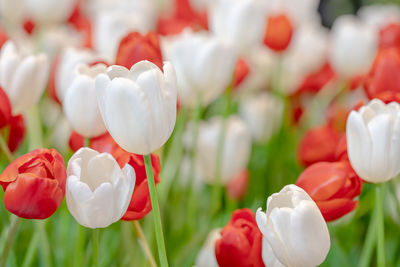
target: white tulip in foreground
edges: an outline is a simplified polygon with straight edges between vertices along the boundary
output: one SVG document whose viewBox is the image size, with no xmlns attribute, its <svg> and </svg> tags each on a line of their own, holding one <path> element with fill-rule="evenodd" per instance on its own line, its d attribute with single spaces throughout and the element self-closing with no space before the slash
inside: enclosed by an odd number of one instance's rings
<svg viewBox="0 0 400 267">
<path fill-rule="evenodd" d="M 12 107 L 12 111 L 14 115 L 19 114 L 33 106 L 40 98 L 45 88 L 48 77 L 48 73 L 49 69 L 47 56 L 44 54 L 35 55 L 31 54 L 24 54 L 21 50 L 20 52 L 12 41 L 7 41 L 3 46 L 0 53 L 0 85 L 9 97 Z"/>
<path fill-rule="evenodd" d="M 396 101 L 386 105 L 381 100 L 373 99 L 368 105 L 361 107 L 359 111 L 352 111 L 348 118 L 346 128 L 348 155 L 352 166 L 358 175 L 367 182 L 378 183 L 387 181 L 397 176 L 400 172 L 400 106 Z"/>
<path fill-rule="evenodd" d="M 96 78 L 96 89 L 99 107 L 107 129 L 116 142 L 124 149 L 132 153 L 147 155 L 159 148 L 167 141 L 171 134 L 175 125 L 177 108 L 176 105 L 177 100 L 176 77 L 173 66 L 168 62 L 163 65 L 164 73 L 153 63 L 146 61 L 142 61 L 137 63 L 129 70 L 121 66 L 114 65 L 109 67 L 105 74 L 99 74 Z"/>
<path fill-rule="evenodd" d="M 362 74 L 369 70 L 377 51 L 378 45 L 378 33 L 375 28 L 372 27 L 363 22 L 355 16 L 348 15 L 344 15 L 335 20 L 335 22 L 332 28 L 331 42 L 330 61 L 334 69 L 341 77 L 348 78 Z"/>
<path fill-rule="evenodd" d="M 98 136 L 106 131 L 105 125 L 101 116 L 96 95 L 95 83 L 95 79 L 98 74 L 106 72 L 107 67 L 103 64 L 98 64 L 93 66 L 89 66 L 86 64 L 80 64 L 75 69 L 75 77 L 67 90 L 63 103 L 64 112 L 74 130 L 84 137 L 93 137 Z"/>
<path fill-rule="evenodd" d="M 89 228 L 104 228 L 117 221 L 123 216 L 127 209 L 131 199 L 135 184 L 135 170 L 127 163 L 122 170 L 116 161 L 110 154 L 98 152 L 88 148 L 81 148 L 69 160 L 67 169 L 66 200 L 69 211 L 79 224 Z"/>
<path fill-rule="evenodd" d="M 232 46 L 229 44 L 206 33 L 193 33 L 189 31 L 185 31 L 176 39 L 171 41 L 166 52 L 168 58 L 174 66 L 177 74 L 179 98 L 183 105 L 187 105 L 193 107 L 195 106 L 199 97 L 203 105 L 207 105 L 220 96 L 229 85 L 233 78 L 233 73 L 236 62 L 236 57 Z"/>
<path fill-rule="evenodd" d="M 280 129 L 282 122 L 283 115 L 284 105 L 283 101 L 279 98 L 272 95 L 268 93 L 264 92 L 265 93 L 256 94 L 252 96 L 244 98 L 240 103 L 239 109 L 239 113 L 248 126 L 254 140 L 261 142 L 267 142 L 271 137 L 275 133 Z"/>
<path fill-rule="evenodd" d="M 274 253 L 270 244 L 269 243 L 267 238 L 265 237 L 263 237 L 262 242 L 262 258 L 264 263 L 266 267 L 285 267 L 276 257 Z"/>
<path fill-rule="evenodd" d="M 272 194 L 267 201 L 267 209 L 265 213 L 259 208 L 256 215 L 257 224 L 264 237 L 270 245 L 275 255 L 280 262 L 286 266 L 297 267 L 313 267 L 319 265 L 325 260 L 330 248 L 330 237 L 326 223 L 317 205 L 305 191 L 296 185 L 287 185 L 278 193 Z"/>
<path fill-rule="evenodd" d="M 237 116 L 232 116 L 226 119 L 226 123 L 225 136 L 222 143 L 223 148 L 222 152 L 221 169 L 220 177 L 215 177 L 216 173 L 219 142 L 224 125 L 223 118 L 221 117 L 215 117 L 200 125 L 198 139 L 197 155 L 198 165 L 202 168 L 204 176 L 207 182 L 215 182 L 215 179 L 220 179 L 221 184 L 226 184 L 240 172 L 247 167 L 251 149 L 251 135 L 245 123 Z"/>
<path fill-rule="evenodd" d="M 209 234 L 203 246 L 198 254 L 196 259 L 196 263 L 195 267 L 218 267 L 218 265 L 215 253 L 215 244 L 218 239 L 222 237 L 220 233 L 221 229 L 213 229 Z"/>
</svg>

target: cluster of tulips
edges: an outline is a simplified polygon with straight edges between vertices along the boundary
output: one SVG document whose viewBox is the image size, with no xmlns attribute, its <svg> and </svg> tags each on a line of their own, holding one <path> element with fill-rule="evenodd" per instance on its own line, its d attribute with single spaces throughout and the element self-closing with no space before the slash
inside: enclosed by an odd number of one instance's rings
<svg viewBox="0 0 400 267">
<path fill-rule="evenodd" d="M 336 233 L 327 223 L 362 225 L 360 239 L 349 241 L 361 246 L 350 266 L 398 266 L 400 262 L 400 240 L 391 245 L 389 253 L 385 235 L 386 202 L 391 201 L 393 221 L 400 219 L 400 187 L 396 179 L 400 172 L 400 7 L 392 4 L 364 6 L 354 15 L 342 15 L 335 20 L 331 29 L 323 27 L 316 0 L 0 0 L 0 183 L 2 187 L 0 213 L 0 266 L 120 266 L 131 266 L 263 267 L 312 267 L 320 265 L 332 254 L 331 243 Z M 63 221 L 72 220 L 82 226 L 79 232 L 73 261 L 58 261 L 60 247 L 48 245 L 52 234 L 42 222 L 31 226 L 29 220 L 44 220 L 59 225 L 62 210 L 70 212 Z M 139 241 L 136 248 L 126 245 L 127 260 L 119 260 L 101 245 L 110 228 L 127 222 L 132 222 L 134 234 L 121 226 L 109 240 L 121 240 L 135 236 Z M 27 245 L 15 242 L 21 229 L 25 229 Z M 137 249 L 145 260 L 141 262 L 128 254 Z M 37 250 L 46 250 L 44 260 L 35 260 Z M 367 228 L 360 221 L 359 211 L 368 218 Z M 43 246 L 38 245 L 35 232 L 40 233 Z M 363 199 L 370 204 L 361 209 L 360 204 Z M 108 253 L 110 260 L 104 261 L 103 255 Z M 91 256 L 83 261 L 84 251 Z M 368 197 L 374 189 L 375 197 Z"/>
</svg>

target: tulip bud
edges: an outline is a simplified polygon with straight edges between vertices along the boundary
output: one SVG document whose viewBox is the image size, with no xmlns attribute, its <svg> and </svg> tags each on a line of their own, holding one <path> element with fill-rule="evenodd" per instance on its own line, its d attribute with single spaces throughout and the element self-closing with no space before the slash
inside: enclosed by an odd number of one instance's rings
<svg viewBox="0 0 400 267">
<path fill-rule="evenodd" d="M 289 45 L 293 35 L 293 25 L 289 17 L 284 14 L 277 15 L 271 15 L 268 17 L 266 30 L 264 38 L 264 44 L 276 52 L 280 52 L 285 50 Z"/>
<path fill-rule="evenodd" d="M 89 148 L 82 148 L 73 155 L 69 161 L 67 171 L 66 199 L 68 208 L 73 217 L 82 225 L 89 228 L 104 228 L 117 221 L 123 216 L 128 207 L 135 184 L 135 170 L 128 164 L 121 169 L 115 159 L 109 153 L 100 153 Z"/>
<path fill-rule="evenodd" d="M 173 40 L 166 52 L 167 56 L 174 66 L 176 70 L 178 82 L 178 90 L 179 100 L 185 105 L 193 107 L 196 105 L 198 97 L 203 105 L 208 105 L 224 92 L 233 79 L 233 73 L 236 61 L 236 57 L 231 46 L 223 41 L 205 33 L 193 33 L 186 31 L 180 36 Z"/>
<path fill-rule="evenodd" d="M 375 29 L 365 24 L 353 16 L 347 15 L 336 19 L 332 29 L 332 45 L 330 53 L 330 62 L 337 73 L 344 78 L 349 78 L 366 72 L 370 67 L 377 51 L 378 43 L 378 34 Z"/>
<path fill-rule="evenodd" d="M 31 219 L 45 219 L 51 216 L 57 209 L 60 205 L 64 197 L 65 193 L 66 172 L 62 156 L 54 149 L 37 149 L 18 158 L 7 167 L 0 176 L 0 183 L 4 190 L 4 203 L 7 210 L 22 218 Z"/>
<path fill-rule="evenodd" d="M 356 172 L 363 180 L 373 183 L 378 183 L 387 181 L 397 176 L 400 172 L 400 166 L 398 163 L 400 159 L 400 106 L 396 101 L 386 105 L 381 100 L 373 99 L 369 104 L 360 108 L 359 111 L 352 111 L 348 118 L 346 128 L 348 156 L 352 166 Z"/>
<path fill-rule="evenodd" d="M 253 139 L 259 142 L 267 142 L 276 132 L 280 130 L 282 122 L 284 108 L 284 104 L 282 100 L 268 93 L 263 93 L 243 99 L 240 103 L 239 110 L 240 116 L 244 119 L 252 135 Z"/>
<path fill-rule="evenodd" d="M 98 105 L 95 86 L 95 79 L 98 74 L 105 73 L 107 67 L 103 64 L 98 64 L 93 66 L 89 66 L 84 64 L 79 64 L 75 70 L 75 76 L 66 92 L 63 104 L 64 112 L 74 130 L 85 137 L 94 137 L 103 134 L 106 130 Z"/>
<path fill-rule="evenodd" d="M 46 84 L 48 76 L 48 62 L 46 54 L 32 55 L 26 55 L 19 51 L 12 41 L 7 41 L 1 49 L 0 56 L 0 85 L 8 96 L 11 103 L 13 115 L 17 115 L 28 109 L 36 103 L 40 99 Z"/>
<path fill-rule="evenodd" d="M 226 119 L 225 137 L 222 144 L 223 150 L 221 154 L 222 158 L 221 163 L 221 177 L 215 177 L 216 173 L 216 166 L 220 136 L 224 126 L 223 118 L 215 117 L 199 126 L 198 144 L 197 151 L 198 155 L 197 157 L 199 165 L 202 168 L 206 181 L 210 183 L 215 182 L 215 179 L 220 179 L 221 184 L 226 184 L 240 172 L 247 167 L 250 155 L 251 147 L 251 135 L 245 123 L 237 116 L 232 116 Z"/>
<path fill-rule="evenodd" d="M 227 225 L 221 230 L 221 238 L 216 241 L 215 248 L 215 254 L 220 267 L 241 266 L 264 267 L 262 256 L 262 235 L 257 226 L 254 212 L 249 209 L 240 209 L 233 212 L 231 219 Z"/>
<path fill-rule="evenodd" d="M 358 202 L 354 198 L 360 195 L 362 187 L 362 181 L 356 174 L 348 162 L 343 161 L 341 162 L 335 162 L 331 163 L 327 162 L 321 162 L 313 164 L 303 171 L 297 180 L 296 185 L 304 189 L 317 204 L 322 214 L 327 222 L 335 220 L 349 213 L 355 209 Z"/>
<path fill-rule="evenodd" d="M 169 138 L 173 130 L 176 119 L 177 100 L 176 77 L 173 66 L 167 61 L 164 65 L 164 73 L 155 65 L 147 61 L 142 61 L 134 65 L 130 70 L 120 66 L 112 66 L 108 68 L 106 74 L 99 74 L 96 79 L 96 89 L 98 100 L 100 110 L 107 129 L 115 141 L 124 149 L 132 153 L 141 154 L 149 154 L 162 146 Z"/>
<path fill-rule="evenodd" d="M 287 185 L 278 193 L 272 194 L 267 201 L 267 209 L 265 213 L 259 208 L 256 215 L 257 224 L 263 235 L 267 240 L 271 247 L 277 259 L 286 266 L 299 267 L 313 267 L 319 265 L 325 260 L 330 248 L 330 237 L 326 223 L 317 205 L 304 190 L 295 185 Z"/>
<path fill-rule="evenodd" d="M 211 11 L 210 24 L 211 32 L 212 32 L 221 39 L 226 40 L 235 45 L 236 51 L 240 54 L 245 54 L 253 48 L 262 44 L 263 35 L 265 31 L 265 12 L 261 1 L 255 0 L 219 0 Z"/>
<path fill-rule="evenodd" d="M 221 234 L 220 233 L 221 229 L 216 229 L 212 231 L 211 231 L 208 236 L 203 246 L 198 254 L 196 259 L 196 263 L 195 267 L 219 267 L 215 254 L 215 244 L 217 240 L 221 238 Z"/>
</svg>

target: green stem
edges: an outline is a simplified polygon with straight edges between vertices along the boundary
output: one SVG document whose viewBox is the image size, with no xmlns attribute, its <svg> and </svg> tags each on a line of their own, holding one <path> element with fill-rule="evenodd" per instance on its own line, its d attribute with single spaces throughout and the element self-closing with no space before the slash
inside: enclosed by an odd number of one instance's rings
<svg viewBox="0 0 400 267">
<path fill-rule="evenodd" d="M 378 267 L 385 267 L 385 257 L 384 236 L 384 223 L 383 202 L 383 185 L 381 184 L 377 184 L 375 190 L 376 196 L 375 205 L 377 221 L 376 225 L 377 243 L 377 257 Z"/>
<path fill-rule="evenodd" d="M 73 264 L 74 262 L 73 266 L 82 266 L 83 262 L 83 256 L 85 240 L 85 228 L 78 224 L 77 225 L 77 229 L 75 229 L 75 239 L 76 241 L 74 251 Z"/>
<path fill-rule="evenodd" d="M 0 148 L 2 152 L 3 152 L 6 157 L 8 162 L 11 163 L 14 159 L 12 152 L 10 151 L 8 146 L 5 140 L 4 139 L 3 135 L 0 134 Z"/>
<path fill-rule="evenodd" d="M 144 234 L 140 224 L 139 221 L 135 220 L 131 222 L 132 223 L 136 232 L 142 248 L 144 253 L 145 253 L 146 257 L 148 260 L 151 267 L 157 267 L 157 265 L 147 240 Z"/>
<path fill-rule="evenodd" d="M 90 138 L 84 138 L 84 147 L 90 147 Z"/>
<path fill-rule="evenodd" d="M 366 267 L 370 266 L 370 263 L 371 259 L 376 243 L 376 233 L 375 233 L 377 222 L 376 210 L 375 210 L 372 215 L 370 219 L 363 248 L 361 254 L 359 263 L 359 267 Z"/>
<path fill-rule="evenodd" d="M 21 266 L 23 267 L 27 267 L 32 266 L 32 262 L 36 253 L 38 247 L 39 241 L 39 233 L 37 232 L 35 232 L 33 237 L 30 242 L 29 245 L 27 252 L 25 255 L 23 262 Z"/>
<path fill-rule="evenodd" d="M 98 267 L 99 265 L 99 233 L 100 229 L 93 229 L 92 232 L 92 243 L 93 253 L 92 251 L 93 265 L 94 267 Z"/>
<path fill-rule="evenodd" d="M 151 155 L 144 155 L 145 166 L 148 184 L 153 213 L 154 215 L 154 221 L 156 238 L 158 250 L 160 261 L 160 265 L 163 267 L 168 267 L 168 263 L 165 246 L 164 241 L 160 211 L 158 200 L 157 193 L 155 185 L 152 165 L 151 160 Z"/>
<path fill-rule="evenodd" d="M 3 250 L 0 260 L 0 267 L 4 267 L 6 263 L 8 256 L 9 253 L 12 247 L 20 222 L 21 221 L 20 218 L 14 215 L 12 215 L 10 225 L 8 231 L 8 235 Z"/>
<path fill-rule="evenodd" d="M 46 232 L 45 225 L 47 221 L 36 221 L 36 227 L 39 233 L 40 237 L 41 244 L 42 248 L 40 251 L 41 252 L 44 259 L 45 265 L 49 267 L 52 266 L 51 252 L 48 238 Z"/>
</svg>

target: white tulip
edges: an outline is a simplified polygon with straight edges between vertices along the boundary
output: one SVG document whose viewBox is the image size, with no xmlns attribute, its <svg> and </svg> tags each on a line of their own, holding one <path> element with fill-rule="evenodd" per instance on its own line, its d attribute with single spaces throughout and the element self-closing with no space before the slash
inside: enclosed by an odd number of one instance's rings
<svg viewBox="0 0 400 267">
<path fill-rule="evenodd" d="M 392 23 L 400 23 L 400 7 L 394 3 L 392 4 L 378 4 L 366 6 L 362 6 L 357 13 L 360 18 L 371 27 L 377 28 L 379 30 L 384 27 Z"/>
<path fill-rule="evenodd" d="M 57 96 L 62 103 L 66 93 L 71 83 L 74 78 L 75 73 L 75 67 L 81 63 L 85 63 L 89 64 L 95 61 L 97 61 L 100 59 L 90 51 L 85 49 L 80 49 L 69 47 L 64 49 L 58 61 L 58 65 L 56 67 L 56 72 L 54 73 L 55 77 L 55 87 Z"/>
<path fill-rule="evenodd" d="M 222 117 L 215 117 L 206 122 L 202 123 L 199 128 L 197 155 L 198 164 L 202 169 L 206 182 L 212 183 L 217 179 L 224 184 L 226 184 L 240 172 L 247 167 L 250 155 L 251 147 L 251 136 L 246 124 L 237 116 L 231 116 L 224 122 Z M 224 127 L 225 123 L 225 137 L 222 144 L 223 148 L 222 152 L 221 169 L 220 177 L 215 177 L 216 173 L 218 150 L 220 137 Z"/>
<path fill-rule="evenodd" d="M 132 66 L 130 70 L 123 67 L 114 65 L 108 68 L 106 74 L 99 74 L 96 79 L 96 88 L 99 106 L 104 121 L 107 129 L 116 142 L 123 148 L 131 153 L 142 154 L 149 154 L 159 148 L 167 141 L 171 134 L 175 125 L 177 108 L 176 105 L 177 100 L 176 77 L 173 66 L 168 62 L 163 65 L 164 73 L 153 63 L 146 61 L 141 61 Z"/>
<path fill-rule="evenodd" d="M 182 35 L 170 43 L 166 53 L 167 57 L 173 64 L 176 70 L 178 82 L 178 89 L 179 99 L 184 105 L 195 106 L 197 102 L 199 96 L 203 105 L 209 104 L 222 94 L 231 82 L 233 78 L 233 73 L 236 62 L 236 57 L 232 46 L 212 36 L 205 33 L 193 33 L 189 31 L 185 31 Z"/>
<path fill-rule="evenodd" d="M 282 100 L 266 92 L 264 92 L 248 97 L 247 97 L 240 101 L 239 112 L 240 115 L 246 123 L 252 135 L 253 139 L 259 142 L 267 142 L 280 128 L 282 123 L 284 104 Z"/>
<path fill-rule="evenodd" d="M 214 230 L 210 232 L 203 246 L 198 254 L 196 259 L 196 263 L 195 267 L 217 267 L 220 265 L 218 265 L 215 253 L 215 244 L 217 240 L 221 238 L 221 234 L 220 233 L 221 229 L 214 229 Z"/>
<path fill-rule="evenodd" d="M 270 244 L 269 243 L 267 238 L 263 236 L 262 241 L 262 258 L 264 263 L 266 267 L 285 267 L 276 257 L 274 253 Z"/>
<path fill-rule="evenodd" d="M 16 115 L 28 109 L 36 103 L 40 98 L 45 88 L 48 77 L 48 73 L 49 69 L 47 56 L 44 54 L 35 55 L 31 54 L 26 55 L 19 50 L 12 41 L 7 41 L 1 49 L 0 56 L 0 85 L 9 97 L 12 107 L 13 114 Z"/>
<path fill-rule="evenodd" d="M 234 44 L 237 50 L 241 54 L 247 54 L 253 48 L 262 45 L 262 41 L 265 33 L 266 20 L 265 11 L 262 4 L 262 1 L 256 0 L 218 0 L 212 8 L 210 19 L 210 29 L 215 35 L 224 40 L 226 40 Z"/>
<path fill-rule="evenodd" d="M 378 183 L 387 181 L 397 176 L 400 172 L 400 105 L 395 102 L 385 105 L 381 100 L 373 99 L 368 105 L 364 106 L 358 111 L 352 111 L 348 118 L 346 128 L 348 155 L 352 166 L 358 175 L 367 182 Z"/>
<path fill-rule="evenodd" d="M 67 171 L 66 194 L 66 200 L 69 211 L 79 224 L 89 228 L 104 228 L 119 220 L 125 213 L 129 205 L 132 195 L 134 189 L 136 176 L 133 168 L 127 163 L 122 170 L 116 161 L 110 154 L 98 152 L 89 148 L 81 148 L 73 155 L 69 161 Z"/>
<path fill-rule="evenodd" d="M 325 260 L 330 248 L 330 238 L 328 229 L 325 221 L 317 205 L 305 191 L 296 185 L 287 185 L 278 193 L 272 194 L 267 201 L 267 209 L 265 214 L 260 207 L 256 214 L 256 218 L 258 226 L 264 237 L 270 245 L 277 259 L 286 266 L 297 267 L 313 267 L 319 265 Z"/>
<path fill-rule="evenodd" d="M 345 15 L 336 19 L 332 28 L 330 56 L 330 62 L 337 73 L 344 78 L 348 78 L 365 73 L 371 66 L 376 54 L 378 46 L 378 34 L 376 29 L 364 23 L 355 16 Z"/>
<path fill-rule="evenodd" d="M 76 3 L 76 0 L 56 0 L 58 1 L 50 0 L 24 0 L 26 6 L 27 15 L 33 19 L 38 22 L 63 22 L 67 20 L 71 14 Z"/>
<path fill-rule="evenodd" d="M 75 77 L 68 89 L 63 102 L 64 112 L 74 130 L 81 135 L 85 137 L 95 137 L 106 132 L 105 126 L 99 110 L 96 94 L 95 81 L 96 76 L 101 73 L 105 73 L 107 68 L 104 64 L 98 64 L 91 67 L 85 64 L 79 64 L 75 70 Z"/>
</svg>

